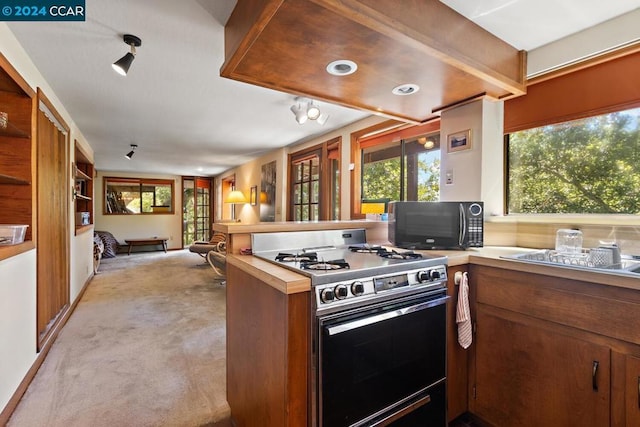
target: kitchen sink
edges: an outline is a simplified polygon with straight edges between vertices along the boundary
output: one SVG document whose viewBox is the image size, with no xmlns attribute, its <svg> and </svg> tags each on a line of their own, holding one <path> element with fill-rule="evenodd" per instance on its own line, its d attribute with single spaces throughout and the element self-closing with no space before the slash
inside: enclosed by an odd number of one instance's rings
<svg viewBox="0 0 640 427">
<path fill-rule="evenodd" d="M 502 258 L 528 262 L 584 269 L 610 272 L 640 274 L 640 256 L 626 255 L 621 256 L 620 262 L 613 263 L 610 258 L 602 257 L 602 250 L 600 248 L 583 251 L 577 254 L 564 254 L 548 249 L 523 253 L 519 254 L 502 256 Z"/>
</svg>

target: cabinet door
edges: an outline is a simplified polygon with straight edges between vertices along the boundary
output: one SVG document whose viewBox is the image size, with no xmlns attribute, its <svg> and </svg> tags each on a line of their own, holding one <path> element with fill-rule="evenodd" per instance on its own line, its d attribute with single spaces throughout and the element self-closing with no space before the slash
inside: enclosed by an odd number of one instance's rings
<svg viewBox="0 0 640 427">
<path fill-rule="evenodd" d="M 485 420 L 497 426 L 563 426 L 600 427 L 609 425 L 610 373 L 610 348 L 574 338 L 546 328 L 528 324 L 525 316 L 513 315 L 513 319 L 522 318 L 522 322 L 506 319 L 490 313 L 481 304 L 477 311 L 475 400 L 471 403 L 473 412 Z"/>
<path fill-rule="evenodd" d="M 626 416 L 626 426 L 640 426 L 640 358 L 629 356 L 627 356 L 626 361 L 625 390 L 626 402 L 625 400 Z"/>
</svg>

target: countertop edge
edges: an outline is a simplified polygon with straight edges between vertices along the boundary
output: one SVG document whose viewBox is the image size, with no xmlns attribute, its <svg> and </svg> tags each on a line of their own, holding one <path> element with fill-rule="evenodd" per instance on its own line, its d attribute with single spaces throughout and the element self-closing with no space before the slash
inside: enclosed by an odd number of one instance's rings
<svg viewBox="0 0 640 427">
<path fill-rule="evenodd" d="M 608 286 L 640 290 L 640 281 L 637 277 L 564 266 L 553 266 L 502 258 L 504 256 L 533 251 L 538 249 L 511 247 L 485 247 L 471 249 L 464 251 L 445 250 L 419 251 L 426 256 L 446 256 L 448 261 L 448 267 L 452 267 L 469 264 L 486 266 L 556 277 Z M 283 293 L 290 294 L 311 291 L 311 285 L 310 278 L 250 255 L 229 255 L 227 257 L 227 262 L 256 277 Z"/>
<path fill-rule="evenodd" d="M 250 255 L 233 255 L 229 254 L 227 257 L 227 263 L 234 266 L 247 273 L 259 279 L 283 293 L 290 294 L 311 291 L 311 282 L 309 278 Z"/>
</svg>

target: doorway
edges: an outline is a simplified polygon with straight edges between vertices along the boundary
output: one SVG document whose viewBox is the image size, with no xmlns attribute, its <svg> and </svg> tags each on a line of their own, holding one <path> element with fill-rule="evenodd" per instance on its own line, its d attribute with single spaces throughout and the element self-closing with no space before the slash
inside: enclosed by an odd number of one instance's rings
<svg viewBox="0 0 640 427">
<path fill-rule="evenodd" d="M 182 237 L 183 247 L 187 247 L 195 241 L 209 241 L 211 237 L 211 230 L 212 206 L 211 199 L 212 181 L 210 178 L 192 177 L 183 177 L 182 181 L 183 195 L 183 207 L 182 212 L 183 230 Z"/>
</svg>

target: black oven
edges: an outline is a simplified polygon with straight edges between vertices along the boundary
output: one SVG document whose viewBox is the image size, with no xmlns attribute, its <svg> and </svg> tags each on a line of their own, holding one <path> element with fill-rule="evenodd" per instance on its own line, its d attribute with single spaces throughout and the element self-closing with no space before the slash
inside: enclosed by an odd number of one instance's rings
<svg viewBox="0 0 640 427">
<path fill-rule="evenodd" d="M 446 365 L 446 296 L 443 290 L 381 302 L 318 317 L 317 322 L 317 413 L 317 425 L 330 427 L 353 426 L 413 426 L 417 425 L 446 426 L 446 406 L 445 387 Z"/>
</svg>

